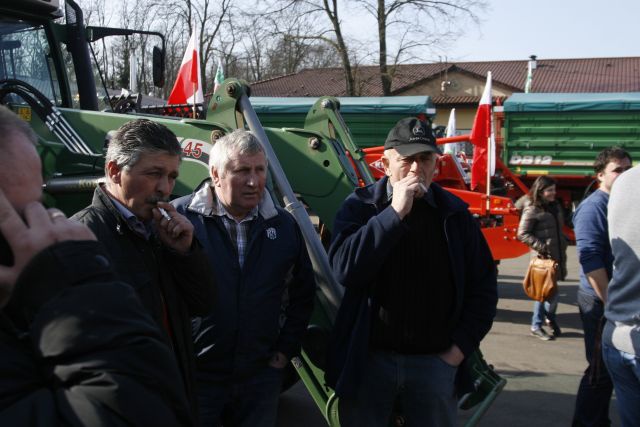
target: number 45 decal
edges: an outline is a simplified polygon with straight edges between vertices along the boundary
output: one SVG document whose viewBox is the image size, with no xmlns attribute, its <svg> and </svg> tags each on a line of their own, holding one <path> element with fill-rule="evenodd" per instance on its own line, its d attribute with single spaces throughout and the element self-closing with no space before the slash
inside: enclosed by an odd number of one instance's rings
<svg viewBox="0 0 640 427">
<path fill-rule="evenodd" d="M 202 153 L 202 148 L 204 144 L 202 142 L 188 141 L 183 147 L 183 152 L 184 156 L 193 158 L 198 160 L 202 156 L 203 152 Z"/>
</svg>

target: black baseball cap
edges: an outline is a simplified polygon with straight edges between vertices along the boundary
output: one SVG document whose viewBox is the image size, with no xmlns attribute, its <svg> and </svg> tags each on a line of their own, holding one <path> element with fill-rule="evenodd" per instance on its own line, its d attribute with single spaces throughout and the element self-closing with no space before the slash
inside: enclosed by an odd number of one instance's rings
<svg viewBox="0 0 640 427">
<path fill-rule="evenodd" d="M 389 133 L 384 145 L 384 150 L 394 148 L 402 157 L 408 157 L 421 152 L 433 152 L 438 154 L 442 154 L 436 143 L 436 139 L 430 126 L 426 123 L 414 117 L 408 117 L 400 120 Z"/>
</svg>

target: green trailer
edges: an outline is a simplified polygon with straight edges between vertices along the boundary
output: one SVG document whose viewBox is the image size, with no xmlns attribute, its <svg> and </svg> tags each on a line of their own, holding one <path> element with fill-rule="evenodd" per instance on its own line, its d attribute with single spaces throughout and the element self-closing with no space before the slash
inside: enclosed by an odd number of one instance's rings
<svg viewBox="0 0 640 427">
<path fill-rule="evenodd" d="M 340 112 L 354 140 L 360 148 L 379 146 L 383 144 L 390 129 L 401 119 L 406 117 L 423 115 L 431 119 L 436 116 L 436 109 L 430 97 L 426 96 L 395 96 L 393 97 L 339 97 L 340 107 Z M 306 97 L 277 98 L 272 97 L 251 97 L 250 101 L 262 124 L 268 127 L 303 127 L 307 113 L 311 110 L 318 98 Z"/>
<path fill-rule="evenodd" d="M 560 196 L 567 207 L 580 201 L 593 180 L 593 162 L 598 152 L 607 147 L 615 145 L 623 147 L 636 159 L 640 158 L 640 93 L 517 93 L 509 97 L 504 104 L 503 144 L 501 157 L 504 164 L 530 186 L 538 175 L 550 175 L 557 179 Z"/>
</svg>

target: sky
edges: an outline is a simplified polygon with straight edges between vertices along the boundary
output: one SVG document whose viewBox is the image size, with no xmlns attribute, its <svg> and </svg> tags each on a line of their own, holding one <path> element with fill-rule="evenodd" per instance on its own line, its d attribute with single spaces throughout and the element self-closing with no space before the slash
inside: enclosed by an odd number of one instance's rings
<svg viewBox="0 0 640 427">
<path fill-rule="evenodd" d="M 478 13 L 481 22 L 477 26 L 472 23 L 464 23 L 465 34 L 447 48 L 415 62 L 435 62 L 440 60 L 463 61 L 527 60 L 531 54 L 542 59 L 640 56 L 640 0 L 487 0 L 488 9 Z M 375 30 L 375 22 L 367 16 L 348 16 L 354 11 L 346 11 L 346 33 L 363 35 L 363 27 Z M 357 25 L 348 25 L 355 21 Z"/>
<path fill-rule="evenodd" d="M 489 9 L 481 15 L 482 22 L 479 27 L 468 29 L 465 35 L 452 45 L 447 54 L 448 60 L 467 61 L 498 60 L 525 60 L 531 55 L 537 55 L 538 59 L 640 56 L 640 0 L 610 0 L 606 1 L 584 0 L 489 0 Z"/>
</svg>

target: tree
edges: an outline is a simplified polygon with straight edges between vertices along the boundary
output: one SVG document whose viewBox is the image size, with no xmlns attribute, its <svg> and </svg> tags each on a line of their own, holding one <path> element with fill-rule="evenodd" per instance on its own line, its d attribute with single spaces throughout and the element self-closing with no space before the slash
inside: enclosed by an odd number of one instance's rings
<svg viewBox="0 0 640 427">
<path fill-rule="evenodd" d="M 356 0 L 362 7 L 376 19 L 379 43 L 378 60 L 381 83 L 384 97 L 391 95 L 392 82 L 396 67 L 402 60 L 409 56 L 419 48 L 429 47 L 456 37 L 460 31 L 451 30 L 453 24 L 461 26 L 468 18 L 477 23 L 478 19 L 476 11 L 486 8 L 486 2 L 482 0 L 448 0 L 443 1 L 429 0 Z M 396 38 L 399 42 L 389 67 L 389 51 L 387 43 L 387 37 L 390 31 L 399 31 Z"/>
<path fill-rule="evenodd" d="M 295 34 L 289 34 L 289 38 L 320 41 L 332 47 L 339 56 L 344 72 L 347 96 L 355 96 L 355 78 L 352 69 L 352 62 L 344 35 L 341 26 L 341 22 L 339 17 L 338 0 L 289 0 L 285 3 L 278 1 L 271 2 L 267 8 L 262 14 L 275 15 L 281 15 L 286 12 L 290 13 L 299 18 L 308 17 L 309 24 L 305 30 Z M 324 17 L 328 22 L 318 21 L 317 17 Z"/>
</svg>

